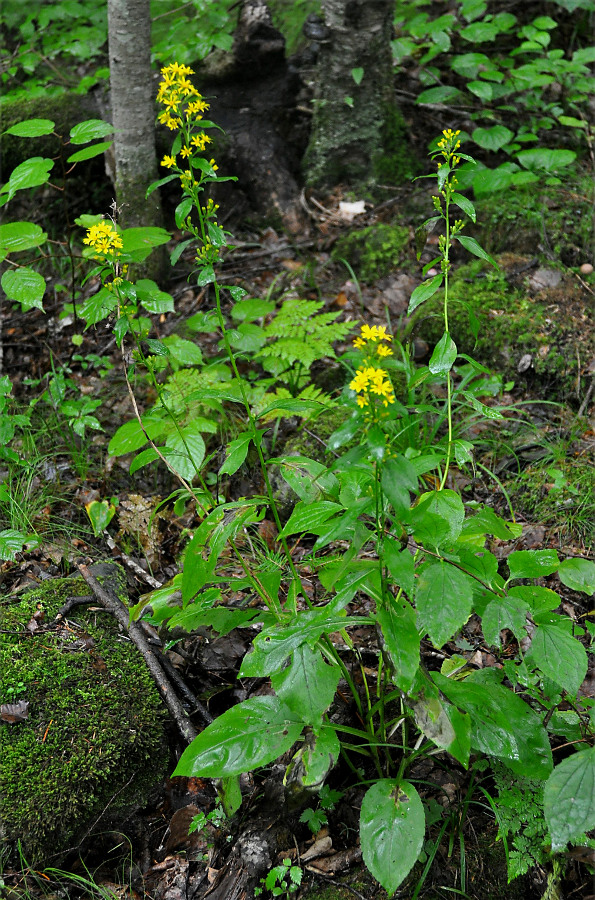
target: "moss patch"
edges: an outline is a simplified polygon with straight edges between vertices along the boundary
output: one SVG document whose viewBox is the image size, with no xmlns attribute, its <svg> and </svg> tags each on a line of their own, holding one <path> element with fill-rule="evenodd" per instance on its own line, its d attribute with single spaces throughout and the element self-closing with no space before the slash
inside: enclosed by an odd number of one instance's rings
<svg viewBox="0 0 595 900">
<path fill-rule="evenodd" d="M 576 389 L 577 359 L 590 359 L 595 351 L 595 337 L 592 302 L 570 276 L 564 276 L 556 288 L 542 291 L 528 290 L 523 283 L 525 276 L 511 277 L 516 267 L 521 268 L 526 259 L 507 254 L 500 257 L 501 268 L 497 271 L 478 259 L 457 269 L 450 279 L 449 328 L 460 352 L 466 353 L 516 381 L 522 378 L 538 378 L 539 382 L 561 397 L 572 395 Z M 424 339 L 431 345 L 437 343 L 443 332 L 443 292 L 441 291 L 417 309 L 409 325 L 413 336 Z M 518 375 L 518 365 L 524 354 L 531 354 L 531 366 L 527 375 Z M 470 313 L 480 322 L 477 342 L 470 321 Z"/>
<path fill-rule="evenodd" d="M 158 693 L 138 652 L 120 634 L 116 623 L 108 614 L 79 607 L 58 628 L 51 625 L 56 613 L 69 596 L 85 596 L 89 591 L 82 578 L 51 579 L 41 587 L 20 596 L 6 596 L 0 602 L 0 703 L 30 702 L 26 721 L 0 725 L 0 838 L 12 848 L 19 838 L 28 864 L 35 865 L 52 862 L 81 839 L 96 822 L 99 831 L 145 801 L 149 790 L 164 776 L 168 761 Z M 38 610 L 45 612 L 39 629 L 32 634 L 24 628 Z"/>
<path fill-rule="evenodd" d="M 356 275 L 360 280 L 372 283 L 381 277 L 389 274 L 402 260 L 409 241 L 409 228 L 402 226 L 379 223 L 368 227 L 350 232 L 338 240 L 332 254 L 334 260 L 346 259 L 352 267 Z"/>
</svg>

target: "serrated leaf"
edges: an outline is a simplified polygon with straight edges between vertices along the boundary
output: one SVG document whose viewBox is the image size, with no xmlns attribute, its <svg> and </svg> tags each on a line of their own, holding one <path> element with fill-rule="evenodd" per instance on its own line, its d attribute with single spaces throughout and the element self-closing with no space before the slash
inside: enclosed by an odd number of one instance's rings
<svg viewBox="0 0 595 900">
<path fill-rule="evenodd" d="M 499 685 L 483 681 L 475 683 L 471 674 L 465 681 L 455 681 L 433 671 L 432 677 L 439 688 L 448 699 L 471 717 L 471 743 L 477 750 L 500 759 L 517 775 L 544 780 L 552 770 L 552 755 L 548 735 L 537 712 L 510 690 Z"/>
<path fill-rule="evenodd" d="M 578 639 L 569 634 L 560 626 L 543 624 L 538 626 L 533 635 L 529 656 L 539 667 L 542 672 L 571 695 L 576 695 L 586 675 L 588 666 L 587 653 Z"/>
<path fill-rule="evenodd" d="M 486 641 L 490 646 L 500 647 L 500 632 L 504 629 L 509 629 L 519 641 L 526 636 L 526 616 L 529 609 L 528 604 L 517 598 L 510 596 L 494 598 L 487 606 L 482 617 L 482 630 Z"/>
<path fill-rule="evenodd" d="M 552 852 L 556 853 L 564 849 L 569 841 L 581 834 L 595 828 L 595 746 L 574 754 L 556 766 L 546 783 L 544 793 L 544 812 L 546 821 L 552 840 Z"/>
<path fill-rule="evenodd" d="M 436 647 L 442 647 L 466 623 L 472 611 L 473 581 L 470 577 L 446 562 L 440 561 L 423 568 L 419 576 L 415 594 L 415 600 L 420 626 L 425 630 Z"/>
<path fill-rule="evenodd" d="M 528 550 L 524 551 L 514 551 L 506 559 L 509 569 L 509 576 L 510 580 L 520 578 L 534 578 L 543 577 L 551 574 L 558 570 L 560 563 L 558 556 L 555 550 Z"/>
<path fill-rule="evenodd" d="M 105 141 L 83 149 L 72 154 L 67 159 L 67 163 L 74 163 L 87 160 L 103 154 L 112 145 L 113 141 Z"/>
<path fill-rule="evenodd" d="M 387 602 L 386 606 L 379 608 L 377 612 L 377 619 L 380 630 L 381 649 L 388 660 L 393 681 L 400 690 L 407 692 L 412 684 L 419 667 L 420 655 L 420 638 L 417 630 L 415 610 L 404 600 L 390 597 Z M 413 562 L 413 557 L 405 551 L 409 556 Z"/>
<path fill-rule="evenodd" d="M 13 222 L 0 225 L 0 249 L 8 253 L 21 251 L 34 248 L 39 246 L 47 240 L 47 234 L 39 225 L 29 222 Z"/>
<path fill-rule="evenodd" d="M 86 298 L 83 303 L 78 309 L 79 314 L 86 322 L 87 328 L 107 318 L 117 307 L 118 303 L 118 299 L 116 295 L 103 286 L 97 293 Z"/>
<path fill-rule="evenodd" d="M 407 781 L 398 782 L 391 779 L 381 779 L 369 788 L 362 801 L 360 817 L 360 838 L 364 862 L 373 876 L 389 894 L 393 893 L 404 880 L 416 862 L 422 850 L 425 832 L 425 815 L 421 800 L 415 788 Z"/>
<path fill-rule="evenodd" d="M 81 144 L 89 142 L 105 136 L 114 132 L 114 126 L 100 119 L 91 119 L 80 123 L 73 127 L 70 132 L 70 141 L 74 144 Z"/>
<path fill-rule="evenodd" d="M 280 536 L 284 537 L 301 532 L 308 532 L 320 525 L 324 524 L 332 516 L 337 512 L 343 508 L 342 505 L 331 501 L 321 501 L 314 503 L 306 503 L 299 501 L 296 505 L 289 519 L 280 533 Z"/>
<path fill-rule="evenodd" d="M 1 284 L 7 298 L 20 303 L 24 312 L 34 307 L 44 310 L 42 302 L 46 287 L 45 280 L 40 274 L 27 267 L 23 267 L 15 270 L 8 270 L 2 275 Z"/>
<path fill-rule="evenodd" d="M 204 730 L 186 749 L 180 758 L 173 775 L 221 778 L 241 774 L 272 762 L 292 747 L 301 734 L 303 723 L 296 721 L 293 713 L 275 696 L 265 696 L 250 699 L 229 709 Z"/>
<path fill-rule="evenodd" d="M 279 672 L 271 674 L 271 683 L 276 693 L 298 719 L 309 725 L 319 726 L 323 714 L 333 701 L 341 674 L 339 667 L 327 664 L 319 650 L 310 648 L 307 644 L 303 644 L 293 651 L 289 664 Z"/>
<path fill-rule="evenodd" d="M 570 558 L 563 561 L 560 565 L 558 571 L 559 577 L 563 584 L 572 589 L 583 592 L 589 595 L 595 593 L 595 562 L 586 559 L 578 558 Z"/>
<path fill-rule="evenodd" d="M 12 126 L 5 131 L 4 134 L 32 138 L 43 136 L 53 132 L 55 127 L 55 123 L 47 119 L 36 118 L 23 121 Z"/>
<path fill-rule="evenodd" d="M 438 274 L 428 281 L 424 282 L 416 288 L 414 290 L 411 295 L 408 310 L 409 315 L 420 305 L 435 294 L 440 288 L 443 282 L 444 278 L 443 274 Z"/>
<path fill-rule="evenodd" d="M 479 244 L 474 238 L 465 235 L 457 234 L 455 238 L 467 250 L 474 255 L 487 261 L 497 269 L 500 268 L 498 264 Z"/>
<path fill-rule="evenodd" d="M 15 168 L 12 172 L 8 181 L 2 188 L 1 193 L 7 193 L 7 200 L 11 199 L 17 191 L 39 186 L 46 183 L 49 179 L 49 172 L 54 164 L 54 160 L 38 157 L 34 157 L 26 160 Z"/>
</svg>

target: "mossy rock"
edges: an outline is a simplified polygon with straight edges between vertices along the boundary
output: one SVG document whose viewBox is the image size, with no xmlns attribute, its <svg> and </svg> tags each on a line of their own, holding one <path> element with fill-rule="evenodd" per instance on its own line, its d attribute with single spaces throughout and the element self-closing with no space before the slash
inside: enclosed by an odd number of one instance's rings
<svg viewBox="0 0 595 900">
<path fill-rule="evenodd" d="M 576 391 L 577 359 L 590 360 L 595 353 L 594 311 L 591 300 L 570 275 L 564 275 L 556 287 L 540 291 L 528 291 L 524 285 L 519 286 L 509 273 L 529 262 L 526 258 L 506 254 L 499 257 L 501 267 L 498 271 L 479 259 L 458 268 L 451 276 L 449 290 L 449 330 L 460 352 L 469 355 L 514 381 L 531 378 L 561 399 L 572 395 Z M 444 291 L 440 291 L 416 310 L 409 323 L 408 333 L 435 346 L 444 332 L 443 313 Z M 527 374 L 519 373 L 519 362 L 527 353 L 532 358 Z M 476 339 L 472 325 L 473 318 L 477 321 L 479 330 Z"/>
<path fill-rule="evenodd" d="M 132 811 L 145 805 L 150 792 L 167 773 L 169 758 L 160 697 L 141 657 L 129 641 L 124 640 L 113 617 L 102 611 L 92 611 L 86 606 L 76 607 L 57 628 L 52 624 L 58 610 L 70 596 L 86 596 L 90 592 L 82 578 L 49 579 L 41 587 L 20 595 L 8 595 L 0 600 L 0 703 L 18 703 L 19 699 L 29 703 L 27 719 L 11 724 L 0 722 L 0 857 L 3 843 L 13 853 L 18 840 L 25 860 L 30 866 L 56 865 L 70 848 L 77 847 L 82 839 L 122 822 Z M 124 579 L 121 570 L 110 563 L 91 568 L 124 596 Z M 45 615 L 33 634 L 25 628 L 39 610 Z"/>
<path fill-rule="evenodd" d="M 331 257 L 336 260 L 345 259 L 352 267 L 358 279 L 371 283 L 388 274 L 397 266 L 402 259 L 408 246 L 410 233 L 408 227 L 380 223 L 347 233 L 337 241 Z"/>
</svg>

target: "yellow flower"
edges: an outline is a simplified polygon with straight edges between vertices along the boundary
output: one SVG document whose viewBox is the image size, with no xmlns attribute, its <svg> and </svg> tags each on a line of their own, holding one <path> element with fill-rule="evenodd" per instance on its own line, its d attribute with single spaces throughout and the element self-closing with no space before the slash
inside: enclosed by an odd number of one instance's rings
<svg viewBox="0 0 595 900">
<path fill-rule="evenodd" d="M 388 342 L 392 341 L 392 336 L 386 334 L 386 326 L 375 326 L 376 328 L 377 339 L 381 341 L 383 340 Z"/>
<path fill-rule="evenodd" d="M 189 147 L 185 146 L 183 146 L 180 151 L 180 155 L 184 158 L 188 158 L 191 154 L 191 151 Z"/>
<path fill-rule="evenodd" d="M 217 171 L 219 167 L 216 164 L 214 159 L 210 159 L 212 160 L 209 160 L 209 164 L 213 170 L 213 171 Z"/>
<path fill-rule="evenodd" d="M 201 133 L 196 135 L 191 138 L 191 144 L 196 147 L 200 151 L 204 151 L 207 144 L 212 142 L 212 140 L 206 133 Z"/>
<path fill-rule="evenodd" d="M 91 247 L 99 255 L 111 256 L 115 257 L 119 255 L 119 251 L 123 248 L 122 238 L 111 221 L 102 221 L 97 224 L 92 226 L 87 230 L 87 234 L 83 242 Z"/>
<path fill-rule="evenodd" d="M 393 351 L 390 348 L 383 345 L 379 345 L 377 352 L 378 356 L 383 357 L 391 356 Z"/>
<path fill-rule="evenodd" d="M 369 375 L 367 374 L 366 370 L 360 368 L 357 371 L 355 376 L 349 385 L 350 389 L 358 393 L 365 391 L 367 387 L 369 379 Z"/>
<path fill-rule="evenodd" d="M 165 155 L 161 163 L 161 165 L 167 168 L 171 168 L 176 165 L 176 161 L 175 157 L 171 156 Z"/>
<path fill-rule="evenodd" d="M 353 344 L 357 349 L 361 349 L 365 346 L 365 342 L 362 338 L 358 337 L 359 338 L 354 339 Z"/>
<path fill-rule="evenodd" d="M 376 326 L 371 327 L 367 325 L 363 325 L 361 328 L 361 338 L 366 341 L 371 341 L 375 342 L 377 339 L 377 331 L 378 331 Z"/>
</svg>

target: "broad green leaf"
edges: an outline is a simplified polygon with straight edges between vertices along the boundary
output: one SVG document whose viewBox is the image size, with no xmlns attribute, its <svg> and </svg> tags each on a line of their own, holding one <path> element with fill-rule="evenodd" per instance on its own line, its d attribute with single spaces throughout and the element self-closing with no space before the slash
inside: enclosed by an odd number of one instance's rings
<svg viewBox="0 0 595 900">
<path fill-rule="evenodd" d="M 449 333 L 445 332 L 438 343 L 435 347 L 428 365 L 429 370 L 433 374 L 444 375 L 451 371 L 457 356 L 457 348 Z"/>
<path fill-rule="evenodd" d="M 183 228 L 186 219 L 193 207 L 193 198 L 187 197 L 179 203 L 175 210 L 174 214 L 176 226 L 179 228 Z"/>
<path fill-rule="evenodd" d="M 442 647 L 466 623 L 472 611 L 473 579 L 448 563 L 441 561 L 426 566 L 421 570 L 415 592 L 415 601 L 420 626 L 425 630 L 436 647 Z"/>
<path fill-rule="evenodd" d="M 220 475 L 226 474 L 233 475 L 245 461 L 253 434 L 247 432 L 230 442 L 226 449 L 226 457 L 224 462 L 219 471 Z"/>
<path fill-rule="evenodd" d="M 532 170 L 544 170 L 549 173 L 554 172 L 571 164 L 576 158 L 576 152 L 563 149 L 531 148 L 530 149 L 519 151 L 516 155 L 516 157 L 523 167 Z"/>
<path fill-rule="evenodd" d="M 226 816 L 230 819 L 240 809 L 242 802 L 242 795 L 239 776 L 230 776 L 219 780 L 217 787 L 217 793 L 222 805 Z"/>
<path fill-rule="evenodd" d="M 184 609 L 175 609 L 169 621 L 169 626 L 171 629 L 180 628 L 189 633 L 202 626 L 208 624 L 208 615 L 215 603 L 219 601 L 222 596 L 220 588 L 211 587 L 193 597 L 192 602 L 187 605 Z"/>
<path fill-rule="evenodd" d="M 44 184 L 49 180 L 49 171 L 53 168 L 54 160 L 38 157 L 34 157 L 26 160 L 15 168 L 12 172 L 8 181 L 1 189 L 2 194 L 7 193 L 7 200 L 10 200 L 18 190 L 26 189 Z"/>
<path fill-rule="evenodd" d="M 34 138 L 49 134 L 54 132 L 55 124 L 52 120 L 38 118 L 36 119 L 30 119 L 16 124 L 7 129 L 4 133 L 21 137 L 25 137 Z"/>
<path fill-rule="evenodd" d="M 8 299 L 20 303 L 23 311 L 26 311 L 33 307 L 43 310 L 42 302 L 46 286 L 44 277 L 28 267 L 23 267 L 18 269 L 5 271 L 1 280 L 2 287 Z"/>
<path fill-rule="evenodd" d="M 509 576 L 510 580 L 520 578 L 534 578 L 543 577 L 551 574 L 558 570 L 560 563 L 558 556 L 555 550 L 528 550 L 524 551 L 514 551 L 506 559 L 509 569 Z"/>
<path fill-rule="evenodd" d="M 140 279 L 136 284 L 138 300 L 148 313 L 152 314 L 156 314 L 175 311 L 174 300 L 170 294 L 161 290 L 155 282 L 149 279 Z"/>
<path fill-rule="evenodd" d="M 398 688 L 405 693 L 410 689 L 419 666 L 420 656 L 420 640 L 416 625 L 416 617 L 415 612 L 408 602 L 401 599 L 389 597 L 385 606 L 379 608 L 377 612 L 377 620 L 380 630 L 379 639 L 383 653 L 388 659 L 392 679 Z M 404 552 L 413 560 L 412 556 L 405 550 Z"/>
<path fill-rule="evenodd" d="M 5 529 L 0 532 L 0 559 L 12 561 L 16 560 L 16 554 L 21 552 L 28 539 L 26 535 L 14 529 Z"/>
<path fill-rule="evenodd" d="M 476 220 L 476 213 L 474 205 L 469 199 L 462 195 L 456 192 L 451 195 L 451 199 L 474 223 Z"/>
<path fill-rule="evenodd" d="M 454 238 L 467 250 L 474 255 L 487 261 L 496 268 L 499 268 L 498 264 L 479 244 L 474 238 L 459 234 Z"/>
<path fill-rule="evenodd" d="M 47 238 L 47 234 L 39 225 L 29 222 L 14 222 L 0 225 L 0 251 L 4 251 L 6 254 L 34 248 L 39 246 L 45 242 Z"/>
<path fill-rule="evenodd" d="M 451 64 L 451 68 L 465 79 L 475 78 L 480 70 L 485 71 L 493 66 L 493 63 L 487 55 L 480 53 L 469 53 L 457 55 L 453 58 Z"/>
<path fill-rule="evenodd" d="M 533 615 L 556 609 L 561 604 L 561 598 L 557 593 L 550 589 L 537 585 L 516 585 L 508 589 L 508 596 L 517 598 L 529 605 Z"/>
<path fill-rule="evenodd" d="M 316 726 L 320 724 L 323 714 L 333 701 L 341 674 L 339 667 L 329 665 L 324 659 L 320 651 L 316 649 L 312 649 L 305 643 L 295 649 L 287 666 L 280 671 L 271 675 L 271 684 L 277 695 L 294 714 L 296 718 L 309 725 Z"/>
<path fill-rule="evenodd" d="M 131 475 L 145 466 L 159 459 L 159 455 L 156 449 L 152 447 L 149 447 L 137 454 L 130 464 L 129 471 Z"/>
<path fill-rule="evenodd" d="M 551 771 L 553 763 L 548 734 L 542 724 L 541 716 L 517 695 L 507 688 L 485 681 L 473 682 L 473 674 L 464 681 L 455 681 L 433 671 L 432 677 L 439 688 L 448 699 L 471 717 L 471 745 L 481 752 L 499 758 L 516 774 L 535 779 L 546 779 Z"/>
<path fill-rule="evenodd" d="M 227 332 L 228 339 L 232 347 L 241 352 L 253 353 L 261 349 L 266 342 L 266 335 L 263 328 L 250 322 L 242 322 L 237 328 L 229 329 Z"/>
<path fill-rule="evenodd" d="M 329 772 L 335 765 L 340 753 L 341 746 L 335 730 L 331 727 L 323 727 L 315 734 L 311 732 L 306 733 L 304 742 L 293 758 L 288 768 L 286 779 L 286 783 L 294 784 L 296 780 L 301 787 L 310 788 L 320 788 L 324 782 Z"/>
<path fill-rule="evenodd" d="M 530 651 L 527 658 L 533 660 L 539 667 L 542 672 L 570 694 L 575 696 L 586 675 L 588 663 L 586 651 L 578 639 L 569 634 L 560 626 L 543 624 L 537 627 L 533 636 Z"/>
<path fill-rule="evenodd" d="M 487 606 L 482 616 L 482 630 L 486 641 L 490 646 L 500 647 L 500 632 L 504 629 L 509 629 L 519 641 L 526 636 L 526 616 L 529 609 L 528 604 L 517 598 L 510 596 L 494 598 Z"/>
<path fill-rule="evenodd" d="M 170 233 L 159 227 L 142 226 L 124 229 L 121 234 L 123 246 L 123 253 L 130 256 L 137 262 L 142 262 L 150 253 L 153 247 L 159 246 L 167 243 L 171 237 Z"/>
<path fill-rule="evenodd" d="M 472 138 L 481 148 L 493 151 L 497 151 L 504 146 L 510 143 L 514 137 L 514 133 L 509 129 L 502 125 L 496 125 L 489 128 L 476 128 L 472 133 Z"/>
<path fill-rule="evenodd" d="M 218 778 L 241 774 L 272 762 L 291 748 L 301 734 L 303 723 L 296 720 L 290 710 L 275 696 L 266 696 L 249 699 L 229 709 L 204 730 L 184 751 L 172 776 L 193 776 Z"/>
<path fill-rule="evenodd" d="M 231 312 L 233 320 L 249 322 L 265 317 L 273 312 L 277 308 L 274 302 L 256 298 L 251 298 L 246 300 L 241 300 L 233 305 Z"/>
<path fill-rule="evenodd" d="M 463 526 L 465 514 L 464 506 L 459 494 L 449 488 L 439 491 L 427 492 L 421 496 L 417 505 L 412 509 L 409 520 L 413 528 L 414 537 L 421 541 L 427 540 L 432 541 L 432 535 L 434 528 L 439 538 L 435 541 L 435 546 L 443 546 L 445 542 L 454 543 L 460 536 Z M 446 522 L 446 530 L 441 526 Z"/>
<path fill-rule="evenodd" d="M 86 322 L 86 329 L 106 318 L 117 308 L 118 303 L 118 299 L 114 292 L 110 291 L 104 286 L 98 292 L 86 298 L 82 304 L 78 309 L 79 314 Z"/>
<path fill-rule="evenodd" d="M 113 141 L 105 141 L 91 146 L 75 152 L 76 153 L 70 155 L 67 160 L 68 163 L 74 163 L 87 160 L 103 154 L 112 145 Z"/>
<path fill-rule="evenodd" d="M 204 440 L 194 423 L 182 429 L 181 433 L 175 432 L 167 436 L 166 445 L 162 450 L 163 454 L 176 472 L 187 481 L 191 481 L 199 472 L 206 452 Z"/>
<path fill-rule="evenodd" d="M 306 503 L 300 500 L 296 505 L 289 519 L 280 533 L 280 536 L 285 537 L 296 533 L 307 532 L 318 526 L 323 524 L 337 512 L 343 508 L 341 504 L 336 503 L 329 501 L 321 501 L 314 503 Z"/>
<path fill-rule="evenodd" d="M 595 828 L 595 746 L 572 755 L 556 766 L 546 782 L 544 793 L 544 812 L 552 843 L 552 852 L 556 853 L 564 849 L 569 840 Z"/>
<path fill-rule="evenodd" d="M 109 455 L 114 456 L 124 455 L 139 449 L 147 443 L 147 438 L 136 418 L 119 427 L 109 443 L 108 448 Z"/>
<path fill-rule="evenodd" d="M 411 501 L 410 493 L 417 491 L 418 481 L 416 472 L 411 462 L 401 455 L 387 459 L 382 468 L 381 484 L 384 493 L 391 503 L 397 517 L 409 509 Z"/>
<path fill-rule="evenodd" d="M 416 862 L 422 850 L 425 832 L 425 814 L 421 800 L 415 788 L 408 781 L 381 779 L 371 786 L 363 798 L 360 816 L 360 837 L 363 860 L 373 876 L 389 894 L 393 893 L 404 880 Z"/>
<path fill-rule="evenodd" d="M 437 104 L 450 103 L 460 97 L 462 92 L 454 86 L 443 85 L 436 87 L 427 89 L 421 92 L 416 99 L 416 103 L 421 104 Z"/>
<path fill-rule="evenodd" d="M 103 137 L 114 132 L 114 126 L 100 119 L 91 119 L 80 123 L 73 127 L 70 132 L 70 141 L 74 144 L 83 144 Z"/>
<path fill-rule="evenodd" d="M 515 523 L 509 523 L 495 513 L 491 507 L 484 507 L 473 516 L 466 519 L 463 528 L 463 534 L 490 534 L 504 541 L 508 541 L 516 537 L 521 536 L 517 532 Z"/>
<path fill-rule="evenodd" d="M 590 595 L 595 593 L 595 562 L 586 559 L 578 558 L 570 558 L 563 561 L 560 565 L 558 571 L 559 577 L 563 584 L 572 589 L 583 592 Z"/>
<path fill-rule="evenodd" d="M 443 282 L 444 278 L 443 274 L 438 274 L 428 281 L 422 283 L 412 292 L 409 304 L 408 311 L 409 315 L 420 305 L 435 294 L 440 288 Z"/>
<path fill-rule="evenodd" d="M 203 361 L 203 356 L 200 347 L 195 343 L 176 334 L 164 338 L 163 342 L 167 348 L 172 358 L 181 366 L 195 366 L 200 365 Z"/>
<path fill-rule="evenodd" d="M 489 103 L 492 99 L 493 95 L 493 85 L 485 82 L 486 81 L 471 81 L 466 84 L 467 89 L 485 103 Z"/>
</svg>

